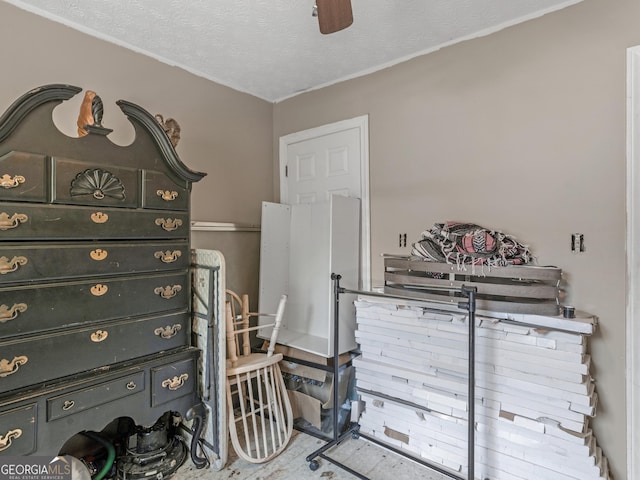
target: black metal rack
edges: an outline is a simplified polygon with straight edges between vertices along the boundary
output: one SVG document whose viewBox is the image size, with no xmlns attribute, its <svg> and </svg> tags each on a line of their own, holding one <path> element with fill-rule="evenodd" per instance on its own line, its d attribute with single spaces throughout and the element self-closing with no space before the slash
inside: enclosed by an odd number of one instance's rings
<svg viewBox="0 0 640 480">
<path fill-rule="evenodd" d="M 341 275 L 332 272 L 331 278 L 334 283 L 334 323 L 333 358 L 333 439 L 307 456 L 306 460 L 309 464 L 309 468 L 313 471 L 318 470 L 319 464 L 316 458 L 324 459 L 362 480 L 369 480 L 367 477 L 325 454 L 326 451 L 339 444 L 349 437 L 356 439 L 360 437 L 382 446 L 391 451 L 406 457 L 406 453 L 382 442 L 375 438 L 360 432 L 358 423 L 353 423 L 341 434 L 338 429 L 338 387 L 337 383 L 339 375 L 339 308 L 340 294 L 352 294 L 423 302 L 426 300 L 414 297 L 368 291 L 350 290 L 340 286 Z M 468 354 L 468 457 L 467 480 L 473 480 L 475 475 L 475 337 L 476 287 L 463 286 L 459 288 L 440 287 L 442 291 L 459 292 L 468 299 L 457 303 L 458 308 L 465 310 L 469 313 Z M 465 480 L 465 478 L 443 469 L 436 465 L 411 456 L 412 460 L 444 475 L 459 480 Z M 440 300 L 428 300 L 429 303 L 451 303 Z"/>
</svg>

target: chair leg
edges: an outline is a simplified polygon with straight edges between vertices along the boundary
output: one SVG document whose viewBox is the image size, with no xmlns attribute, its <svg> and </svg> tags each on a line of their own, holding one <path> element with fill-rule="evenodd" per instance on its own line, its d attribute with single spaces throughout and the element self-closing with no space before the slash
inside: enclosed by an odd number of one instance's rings
<svg viewBox="0 0 640 480">
<path fill-rule="evenodd" d="M 237 350 L 236 337 L 234 329 L 234 320 L 232 310 L 231 302 L 226 301 L 225 306 L 225 313 L 227 349 L 227 356 L 230 362 L 232 367 L 236 366 L 238 361 Z"/>
<path fill-rule="evenodd" d="M 228 411 L 230 435 L 233 446 L 238 456 L 251 463 L 262 463 L 271 459 L 283 451 L 286 447 L 292 435 L 293 423 L 292 411 L 285 385 L 278 364 L 276 363 L 238 375 L 233 375 L 227 378 Z M 234 393 L 239 397 L 239 407 L 237 412 L 233 407 Z M 241 425 L 243 432 L 237 431 Z M 234 384 L 236 389 L 231 389 Z"/>
</svg>

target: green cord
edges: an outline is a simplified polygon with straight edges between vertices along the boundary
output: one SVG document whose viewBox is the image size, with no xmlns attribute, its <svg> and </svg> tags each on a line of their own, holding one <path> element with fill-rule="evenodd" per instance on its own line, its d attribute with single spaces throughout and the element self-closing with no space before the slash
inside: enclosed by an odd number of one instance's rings
<svg viewBox="0 0 640 480">
<path fill-rule="evenodd" d="M 114 462 L 116 454 L 115 447 L 109 442 L 104 439 L 99 435 L 94 432 L 86 431 L 81 433 L 103 445 L 108 451 L 107 459 L 104 466 L 95 476 L 92 476 L 92 480 L 102 480 L 107 473 L 111 468 Z"/>
</svg>

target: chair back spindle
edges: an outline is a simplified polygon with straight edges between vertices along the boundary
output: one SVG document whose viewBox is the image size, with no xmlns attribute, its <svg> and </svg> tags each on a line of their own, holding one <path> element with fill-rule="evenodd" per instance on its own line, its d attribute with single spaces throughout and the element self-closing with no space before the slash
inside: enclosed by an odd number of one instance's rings
<svg viewBox="0 0 640 480">
<path fill-rule="evenodd" d="M 293 426 L 293 414 L 289 398 L 279 366 L 282 354 L 275 354 L 274 350 L 284 314 L 287 295 L 282 295 L 275 314 L 250 313 L 248 295 L 240 296 L 228 289 L 226 302 L 227 362 L 227 372 L 226 387 L 229 431 L 232 444 L 238 456 L 252 463 L 262 463 L 271 459 L 283 451 L 291 438 Z M 251 353 L 249 335 L 251 331 L 272 327 L 269 346 L 266 353 Z M 258 317 L 269 316 L 275 319 L 273 324 L 250 327 L 248 319 L 253 316 Z"/>
</svg>

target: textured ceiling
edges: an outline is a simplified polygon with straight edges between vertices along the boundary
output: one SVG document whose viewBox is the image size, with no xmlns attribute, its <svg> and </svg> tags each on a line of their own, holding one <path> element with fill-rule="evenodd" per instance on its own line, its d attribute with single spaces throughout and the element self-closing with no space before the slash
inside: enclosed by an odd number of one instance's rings
<svg viewBox="0 0 640 480">
<path fill-rule="evenodd" d="M 127 47 L 216 82 L 273 102 L 313 89 L 374 71 L 459 41 L 483 35 L 576 3 L 582 0 L 352 0 L 354 22 L 351 27 L 331 35 L 322 35 L 312 12 L 314 0 L 3 0 L 12 4 L 102 39 Z"/>
</svg>

